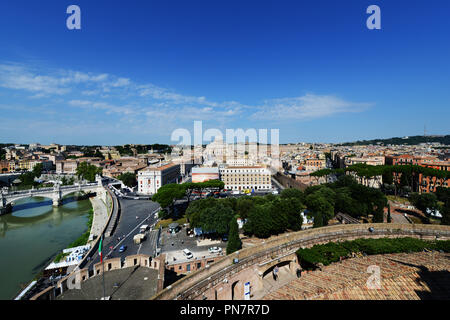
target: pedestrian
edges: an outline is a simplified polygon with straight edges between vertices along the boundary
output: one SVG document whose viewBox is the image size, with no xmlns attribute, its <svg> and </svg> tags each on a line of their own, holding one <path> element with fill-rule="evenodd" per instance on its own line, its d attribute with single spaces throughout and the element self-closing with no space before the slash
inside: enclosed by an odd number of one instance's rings
<svg viewBox="0 0 450 320">
<path fill-rule="evenodd" d="M 278 271 L 278 266 L 276 266 L 273 271 L 274 275 L 274 279 L 276 282 L 277 278 L 277 276 L 279 269 Z"/>
</svg>

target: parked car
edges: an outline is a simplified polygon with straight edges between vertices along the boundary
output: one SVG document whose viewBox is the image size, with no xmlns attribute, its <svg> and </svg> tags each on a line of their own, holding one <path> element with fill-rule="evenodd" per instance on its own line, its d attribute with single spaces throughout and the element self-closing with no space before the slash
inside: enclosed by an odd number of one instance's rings
<svg viewBox="0 0 450 320">
<path fill-rule="evenodd" d="M 228 235 L 223 235 L 222 237 L 222 241 L 228 241 Z"/>
<path fill-rule="evenodd" d="M 183 252 L 183 253 L 187 259 L 189 259 L 193 258 L 193 256 L 192 251 L 191 253 L 188 249 L 184 249 Z"/>
<path fill-rule="evenodd" d="M 215 247 L 211 247 L 207 250 L 211 253 L 218 253 L 222 252 L 222 248 L 216 246 Z"/>
</svg>

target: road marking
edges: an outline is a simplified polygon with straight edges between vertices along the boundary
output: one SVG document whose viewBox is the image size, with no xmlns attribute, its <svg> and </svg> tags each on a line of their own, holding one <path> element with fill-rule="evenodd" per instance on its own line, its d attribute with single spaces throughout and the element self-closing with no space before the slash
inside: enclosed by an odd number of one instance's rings
<svg viewBox="0 0 450 320">
<path fill-rule="evenodd" d="M 110 256 L 115 249 L 127 238 L 139 227 L 142 223 L 143 222 L 149 219 L 155 212 L 159 210 L 159 209 L 160 208 L 156 209 L 148 215 L 145 219 L 138 223 L 138 225 L 127 234 L 124 238 L 120 240 L 118 244 L 116 244 L 113 248 L 106 256 L 106 257 Z"/>
</svg>

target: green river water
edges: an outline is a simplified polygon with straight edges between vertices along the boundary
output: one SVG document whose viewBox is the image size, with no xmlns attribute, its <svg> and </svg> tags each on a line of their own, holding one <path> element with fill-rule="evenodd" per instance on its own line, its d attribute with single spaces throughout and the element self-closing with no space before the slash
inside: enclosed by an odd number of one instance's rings
<svg viewBox="0 0 450 320">
<path fill-rule="evenodd" d="M 41 270 L 47 266 L 56 255 L 84 233 L 87 229 L 89 211 L 92 207 L 89 199 L 76 201 L 72 198 L 63 199 L 63 205 L 57 208 L 53 208 L 51 199 L 39 197 L 18 200 L 15 204 L 11 213 L 0 216 L 0 299 L 14 299 L 21 289 L 29 283 Z"/>
</svg>

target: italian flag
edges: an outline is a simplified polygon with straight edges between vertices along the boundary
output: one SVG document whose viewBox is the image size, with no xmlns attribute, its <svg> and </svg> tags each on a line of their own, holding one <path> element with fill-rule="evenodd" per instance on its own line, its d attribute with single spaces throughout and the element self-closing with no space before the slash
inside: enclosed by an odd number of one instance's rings
<svg viewBox="0 0 450 320">
<path fill-rule="evenodd" d="M 104 261 L 103 260 L 102 252 L 102 248 L 103 234 L 100 240 L 99 247 L 100 262 Z"/>
</svg>

